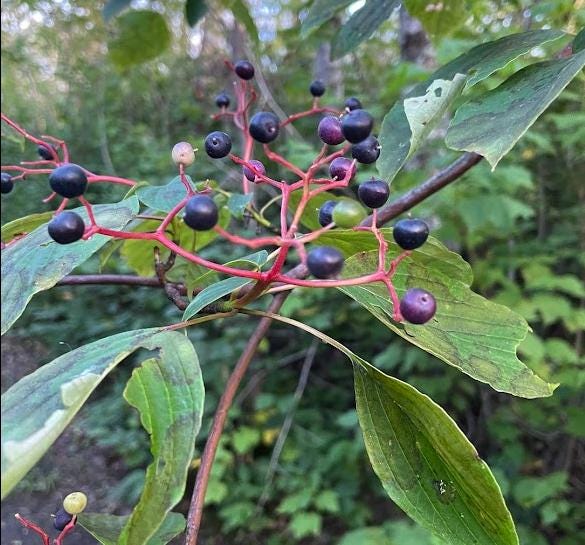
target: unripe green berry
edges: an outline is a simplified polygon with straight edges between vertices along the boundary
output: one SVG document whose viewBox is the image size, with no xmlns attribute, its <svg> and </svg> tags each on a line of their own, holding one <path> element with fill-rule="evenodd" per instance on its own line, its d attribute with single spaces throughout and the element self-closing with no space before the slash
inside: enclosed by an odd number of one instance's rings
<svg viewBox="0 0 585 545">
<path fill-rule="evenodd" d="M 367 216 L 367 212 L 358 202 L 348 199 L 344 199 L 339 201 L 333 210 L 332 215 L 332 219 L 338 227 L 345 228 L 352 228 L 360 224 L 363 219 Z"/>
<path fill-rule="evenodd" d="M 72 515 L 76 515 L 84 511 L 87 504 L 87 499 L 86 495 L 82 492 L 73 492 L 66 496 L 63 502 L 63 509 L 68 513 Z"/>
</svg>

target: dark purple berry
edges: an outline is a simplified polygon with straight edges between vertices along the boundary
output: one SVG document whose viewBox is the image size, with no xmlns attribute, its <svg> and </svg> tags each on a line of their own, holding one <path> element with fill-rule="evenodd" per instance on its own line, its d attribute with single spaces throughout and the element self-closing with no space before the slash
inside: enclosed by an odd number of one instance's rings
<svg viewBox="0 0 585 545">
<path fill-rule="evenodd" d="M 183 218 L 185 223 L 194 230 L 201 231 L 205 231 L 211 229 L 217 224 L 219 215 L 217 206 L 211 197 L 204 195 L 195 195 L 187 201 Z"/>
<path fill-rule="evenodd" d="M 351 170 L 350 179 L 355 175 L 356 167 L 350 159 L 343 157 L 336 158 L 330 163 L 329 170 L 331 178 L 335 178 L 338 180 L 342 180 L 346 178 L 347 173 Z"/>
<path fill-rule="evenodd" d="M 55 515 L 53 523 L 55 530 L 62 531 L 72 519 L 73 515 L 69 514 L 62 508 L 60 508 Z"/>
<path fill-rule="evenodd" d="M 12 191 L 14 187 L 14 183 L 11 176 L 7 173 L 3 172 L 2 174 L 1 172 L 1 181 L 0 190 L 2 194 L 6 194 L 11 192 Z"/>
<path fill-rule="evenodd" d="M 265 175 L 266 171 L 264 166 L 262 162 L 258 160 L 250 160 L 249 163 L 259 172 L 263 175 Z M 256 175 L 251 169 L 246 166 L 243 166 L 243 173 L 248 180 L 254 182 L 256 179 Z"/>
<path fill-rule="evenodd" d="M 436 309 L 436 301 L 432 294 L 422 289 L 416 288 L 412 288 L 407 291 L 400 302 L 400 311 L 404 319 L 413 324 L 423 324 L 429 321 L 435 315 Z"/>
<path fill-rule="evenodd" d="M 353 145 L 351 150 L 352 156 L 355 159 L 359 162 L 365 164 L 370 164 L 375 162 L 378 158 L 380 154 L 380 144 L 376 137 L 370 135 L 365 140 Z"/>
<path fill-rule="evenodd" d="M 322 246 L 323 247 L 318 247 L 310 251 L 307 258 L 307 266 L 311 274 L 317 278 L 322 279 L 330 278 L 339 274 L 343 267 L 344 262 L 343 255 L 336 249 L 332 247 Z"/>
<path fill-rule="evenodd" d="M 217 107 L 222 108 L 226 108 L 229 106 L 230 102 L 230 98 L 227 94 L 222 92 L 216 96 L 215 101 Z"/>
<path fill-rule="evenodd" d="M 81 239 L 85 231 L 85 225 L 83 220 L 77 213 L 70 211 L 64 211 L 53 218 L 48 224 L 48 234 L 54 241 L 60 244 L 69 244 L 77 241 Z"/>
<path fill-rule="evenodd" d="M 315 80 L 311 83 L 310 87 L 310 91 L 311 95 L 315 97 L 319 97 L 323 95 L 325 92 L 326 88 L 323 82 L 319 80 Z"/>
<path fill-rule="evenodd" d="M 49 182 L 53 191 L 59 195 L 66 198 L 72 198 L 81 196 L 85 192 L 88 182 L 87 176 L 84 170 L 78 165 L 69 163 L 58 167 L 53 171 L 49 177 Z"/>
<path fill-rule="evenodd" d="M 216 159 L 226 157 L 230 152 L 232 145 L 231 139 L 229 135 L 220 131 L 215 131 L 206 136 L 205 142 L 205 149 L 207 154 L 212 158 Z"/>
<path fill-rule="evenodd" d="M 251 119 L 249 127 L 249 131 L 252 137 L 259 142 L 264 143 L 269 143 L 276 139 L 279 133 L 280 127 L 280 122 L 278 117 L 274 113 L 268 112 L 257 112 Z"/>
<path fill-rule="evenodd" d="M 393 231 L 393 236 L 397 244 L 402 248 L 406 250 L 413 250 L 423 245 L 427 240 L 429 233 L 428 225 L 422 219 L 412 219 L 409 218 L 398 221 L 395 225 Z"/>
<path fill-rule="evenodd" d="M 332 116 L 325 116 L 320 122 L 318 126 L 318 135 L 323 142 L 329 145 L 337 145 L 341 143 L 345 140 L 341 127 L 341 122 L 339 118 Z"/>
<path fill-rule="evenodd" d="M 356 109 L 351 111 L 342 118 L 342 131 L 346 140 L 352 143 L 357 143 L 362 141 L 370 135 L 373 127 L 373 118 L 367 111 L 360 109 Z"/>
<path fill-rule="evenodd" d="M 53 160 L 54 158 L 52 151 L 47 146 L 43 145 L 39 145 L 37 148 L 37 152 L 40 157 L 44 160 Z"/>
<path fill-rule="evenodd" d="M 383 180 L 373 179 L 360 184 L 358 188 L 358 195 L 363 204 L 370 208 L 379 208 L 383 206 L 388 199 L 390 190 L 389 189 L 388 183 Z"/>
<path fill-rule="evenodd" d="M 254 67 L 249 61 L 245 60 L 241 60 L 236 63 L 234 68 L 235 72 L 241 79 L 245 80 L 249 80 L 253 78 L 255 72 Z"/>
<path fill-rule="evenodd" d="M 318 221 L 321 226 L 324 227 L 332 223 L 333 221 L 332 214 L 334 209 L 337 204 L 337 201 L 329 200 L 324 203 L 318 210 Z"/>
<path fill-rule="evenodd" d="M 362 108 L 362 104 L 359 99 L 355 97 L 351 97 L 345 100 L 344 107 L 350 111 Z"/>
</svg>

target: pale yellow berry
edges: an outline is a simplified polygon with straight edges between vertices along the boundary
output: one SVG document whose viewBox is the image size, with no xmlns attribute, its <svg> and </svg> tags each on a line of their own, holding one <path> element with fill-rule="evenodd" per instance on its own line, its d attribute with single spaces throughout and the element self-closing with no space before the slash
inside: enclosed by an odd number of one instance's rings
<svg viewBox="0 0 585 545">
<path fill-rule="evenodd" d="M 173 147 L 172 152 L 172 158 L 175 164 L 178 165 L 188 166 L 192 164 L 195 160 L 195 152 L 192 145 L 187 142 L 179 142 Z"/>
<path fill-rule="evenodd" d="M 71 515 L 76 515 L 82 512 L 85 508 L 87 504 L 87 498 L 85 494 L 81 492 L 73 492 L 66 496 L 63 502 L 63 509 Z"/>
</svg>

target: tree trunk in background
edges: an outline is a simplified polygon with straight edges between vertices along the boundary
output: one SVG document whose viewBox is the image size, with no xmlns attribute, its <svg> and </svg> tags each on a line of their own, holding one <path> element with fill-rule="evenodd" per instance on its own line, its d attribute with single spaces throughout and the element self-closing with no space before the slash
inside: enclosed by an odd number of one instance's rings
<svg viewBox="0 0 585 545">
<path fill-rule="evenodd" d="M 410 16 L 404 7 L 405 6 L 401 6 L 399 16 L 399 24 L 400 22 L 399 34 L 400 52 L 402 60 L 422 65 L 426 67 L 431 67 L 434 62 L 434 54 L 428 37 L 420 21 Z"/>
</svg>

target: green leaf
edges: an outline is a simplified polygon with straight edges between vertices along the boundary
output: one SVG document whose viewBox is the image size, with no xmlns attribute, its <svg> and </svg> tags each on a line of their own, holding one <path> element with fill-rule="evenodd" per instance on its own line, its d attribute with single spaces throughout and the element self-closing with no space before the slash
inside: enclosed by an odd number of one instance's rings
<svg viewBox="0 0 585 545">
<path fill-rule="evenodd" d="M 428 397 L 408 384 L 381 372 L 337 341 L 312 327 L 292 319 L 267 313 L 248 311 L 248 313 L 266 316 L 304 330 L 341 351 L 353 362 L 357 411 L 367 450 L 372 465 L 391 499 L 419 524 L 452 545 L 517 545 L 518 541 L 513 522 L 496 480 L 473 446 L 445 411 Z"/>
<path fill-rule="evenodd" d="M 423 94 L 405 99 L 403 103 L 403 110 L 408 122 L 410 135 L 410 142 L 406 146 L 406 156 L 400 150 L 396 150 L 397 156 L 401 158 L 402 164 L 418 150 L 430 133 L 438 124 L 460 94 L 467 78 L 461 74 L 456 74 L 452 80 L 437 79 L 430 84 Z M 383 150 L 387 147 L 393 148 L 396 144 L 396 137 L 390 124 L 383 124 L 380 136 L 380 144 Z M 398 143 L 398 149 L 405 143 Z M 395 150 L 390 149 L 390 153 L 394 153 Z M 388 152 L 385 157 L 387 160 Z"/>
<path fill-rule="evenodd" d="M 567 490 L 568 486 L 567 482 L 568 474 L 563 471 L 558 471 L 542 477 L 526 477 L 519 480 L 514 486 L 512 493 L 515 500 L 523 507 L 529 509 L 541 503 L 547 499 L 555 496 Z"/>
<path fill-rule="evenodd" d="M 470 87 L 481 81 L 538 45 L 558 39 L 564 35 L 561 31 L 537 30 L 524 33 L 510 35 L 500 39 L 477 46 L 445 65 L 432 74 L 428 80 L 414 87 L 412 91 L 407 95 L 406 99 L 423 95 L 434 80 L 453 80 L 457 74 L 463 74 L 468 76 L 466 86 Z M 409 122 L 404 109 L 404 100 L 399 100 L 385 116 L 380 131 L 382 147 L 380 157 L 376 164 L 380 175 L 390 182 L 402 167 L 411 152 L 411 147 L 407 144 L 411 141 L 412 133 Z"/>
<path fill-rule="evenodd" d="M 15 236 L 29 233 L 50 220 L 55 212 L 51 211 L 46 212 L 34 214 L 17 219 L 5 224 L 1 228 L 1 237 L 3 242 L 7 243 L 15 237 Z"/>
<path fill-rule="evenodd" d="M 107 22 L 129 6 L 132 0 L 108 0 L 102 10 L 102 14 L 105 21 Z"/>
<path fill-rule="evenodd" d="M 251 427 L 243 426 L 240 427 L 233 433 L 232 438 L 233 445 L 236 452 L 241 455 L 248 453 L 259 444 L 261 437 L 260 430 Z"/>
<path fill-rule="evenodd" d="M 118 545 L 121 532 L 130 517 L 107 514 L 95 513 L 83 513 L 78 516 L 78 523 L 103 545 Z M 171 512 L 166 517 L 164 521 L 157 531 L 144 545 L 165 545 L 169 542 L 176 536 L 183 532 L 185 528 L 185 518 L 182 514 Z"/>
<path fill-rule="evenodd" d="M 471 268 L 458 254 L 451 252 L 431 237 L 424 246 L 414 252 L 400 264 L 392 281 L 400 297 L 410 287 L 419 287 L 432 292 L 437 301 L 437 312 L 433 320 L 422 326 L 392 321 L 393 307 L 386 288 L 379 283 L 339 288 L 365 308 L 390 329 L 408 341 L 476 379 L 489 384 L 496 390 L 527 398 L 550 396 L 556 386 L 546 383 L 517 358 L 517 347 L 527 334 L 528 326 L 523 318 L 506 307 L 492 303 L 469 289 L 473 278 Z M 320 236 L 320 243 L 334 245 L 347 255 L 354 254 L 345 262 L 344 277 L 360 276 L 377 268 L 376 242 L 370 233 L 336 230 Z M 392 239 L 391 229 L 382 229 L 392 256 L 398 255 L 399 249 Z"/>
<path fill-rule="evenodd" d="M 186 189 L 179 175 L 166 184 L 161 186 L 152 186 L 142 187 L 137 190 L 136 194 L 141 203 L 154 210 L 169 213 L 180 201 L 186 197 L 187 193 Z M 193 189 L 196 189 L 190 176 L 186 176 L 186 178 Z"/>
<path fill-rule="evenodd" d="M 236 193 L 231 195 L 228 199 L 227 206 L 229 210 L 233 217 L 237 219 L 242 219 L 247 206 L 251 202 L 253 195 L 252 193 L 244 194 L 238 194 Z"/>
<path fill-rule="evenodd" d="M 227 5 L 227 6 L 232 12 L 236 20 L 237 21 L 244 26 L 248 35 L 257 46 L 259 43 L 259 32 L 254 20 L 246 4 L 243 0 L 230 0 Z"/>
<path fill-rule="evenodd" d="M 576 36 L 573 41 L 572 47 L 573 53 L 575 53 L 581 51 L 585 49 L 585 28 L 583 28 Z"/>
<path fill-rule="evenodd" d="M 102 235 L 95 235 L 89 240 L 66 245 L 59 245 L 49 237 L 46 225 L 41 225 L 31 233 L 2 250 L 1 277 L 2 289 L 2 335 L 6 332 L 23 312 L 27 304 L 35 294 L 53 287 L 58 281 L 94 254 L 110 239 Z M 93 206 L 94 214 L 98 223 L 102 226 L 112 229 L 122 229 L 138 211 L 138 202 L 135 197 L 115 204 Z M 87 222 L 87 214 L 84 208 L 73 209 Z"/>
<path fill-rule="evenodd" d="M 425 0 L 405 0 L 405 5 L 410 15 L 420 20 L 428 34 L 435 37 L 440 37 L 448 35 L 452 33 L 456 30 L 465 22 L 469 15 L 466 0 L 444 0 L 441 2 L 432 3 Z"/>
<path fill-rule="evenodd" d="M 108 47 L 110 60 L 120 68 L 125 68 L 151 60 L 157 57 L 169 47 L 171 40 L 171 34 L 164 18 L 160 13 L 146 10 L 139 10 L 126 13 L 117 18 L 115 36 L 109 43 Z"/>
<path fill-rule="evenodd" d="M 187 22 L 190 27 L 194 27 L 200 19 L 204 17 L 208 10 L 206 3 L 202 0 L 186 0 L 185 9 L 186 18 Z"/>
<path fill-rule="evenodd" d="M 186 321 L 195 315 L 208 305 L 246 285 L 252 282 L 252 278 L 230 277 L 205 288 L 194 298 L 184 312 L 182 320 Z"/>
<path fill-rule="evenodd" d="M 317 536 L 321 533 L 322 525 L 322 516 L 317 513 L 309 512 L 302 512 L 294 515 L 289 525 L 289 530 L 295 539 L 301 539 L 304 537 L 312 535 Z"/>
<path fill-rule="evenodd" d="M 484 156 L 494 169 L 503 156 L 511 150 L 514 145 L 570 82 L 585 66 L 585 50 L 566 59 L 552 60 L 534 64 L 519 71 L 495 89 L 461 106 L 456 113 L 447 133 L 446 144 L 453 149 L 472 151 Z"/>
<path fill-rule="evenodd" d="M 126 332 L 105 338 L 66 353 L 23 378 L 2 395 L 1 405 L 2 423 L 2 499 L 38 461 L 69 423 L 93 391 L 113 368 L 140 347 L 150 350 L 161 349 L 159 356 L 169 366 L 174 367 L 180 363 L 172 360 L 179 355 L 186 354 L 193 358 L 189 361 L 194 373 L 199 373 L 192 346 L 185 336 L 177 332 L 170 332 L 157 327 Z"/>
<path fill-rule="evenodd" d="M 153 461 L 147 468 L 145 486 L 139 501 L 122 531 L 118 541 L 119 545 L 143 545 L 157 531 L 171 510 L 182 498 L 185 488 L 187 475 L 194 453 L 195 440 L 200 428 L 203 409 L 204 389 L 197 355 L 191 343 L 184 334 L 179 333 L 163 344 L 161 357 L 149 359 L 133 372 L 123 394 L 127 402 L 139 410 L 142 424 L 150 435 Z"/>
<path fill-rule="evenodd" d="M 301 30 L 301 38 L 307 37 L 310 33 L 335 16 L 338 11 L 345 8 L 354 2 L 354 0 L 315 0 L 312 4 L 306 17 L 302 23 Z"/>
<path fill-rule="evenodd" d="M 342 538 L 336 545 L 395 545 L 392 541 L 383 527 L 365 527 L 345 533 Z"/>
<path fill-rule="evenodd" d="M 399 4 L 399 0 L 368 0 L 363 7 L 356 11 L 342 27 L 335 40 L 333 47 L 333 57 L 340 57 L 353 50 L 361 43 L 369 38 L 386 19 L 388 19 L 394 10 Z"/>
</svg>

